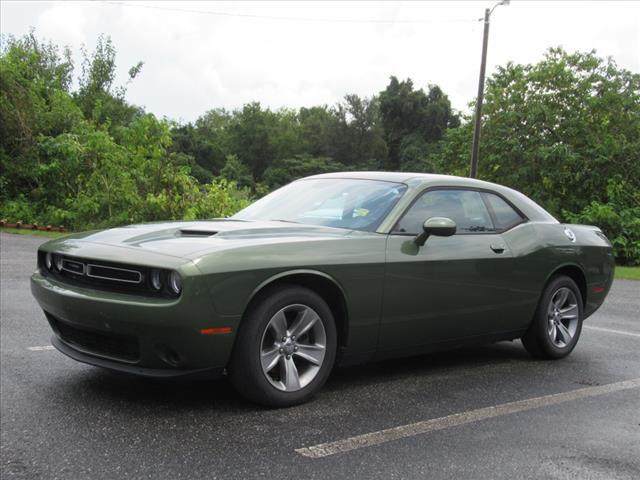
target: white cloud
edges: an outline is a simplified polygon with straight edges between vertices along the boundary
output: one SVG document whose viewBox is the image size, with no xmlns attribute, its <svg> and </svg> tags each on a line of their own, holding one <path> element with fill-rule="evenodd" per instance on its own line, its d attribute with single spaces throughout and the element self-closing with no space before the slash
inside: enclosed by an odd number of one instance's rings
<svg viewBox="0 0 640 480">
<path fill-rule="evenodd" d="M 67 44 L 77 51 L 83 42 L 91 49 L 100 33 L 110 34 L 118 51 L 119 80 L 124 82 L 128 68 L 139 60 L 146 62 L 142 73 L 129 88 L 128 98 L 157 114 L 190 121 L 208 109 L 216 107 L 236 108 L 254 99 L 272 107 L 336 103 L 346 92 L 369 96 L 385 87 L 390 75 L 412 78 L 418 87 L 437 82 L 449 96 L 456 107 L 463 110 L 476 93 L 482 30 L 482 23 L 475 21 L 491 3 L 477 2 L 377 3 L 242 3 L 164 2 L 123 6 L 111 2 L 15 3 L 2 2 L 2 31 L 18 35 L 25 34 L 30 26 L 36 26 L 37 34 L 60 44 Z M 489 47 L 488 72 L 510 60 L 521 63 L 538 61 L 547 47 L 561 45 L 570 50 L 597 50 L 603 56 L 612 55 L 621 66 L 636 71 L 640 70 L 640 3 L 622 2 L 513 2 L 507 7 L 498 7 L 492 17 Z M 426 20 L 422 23 L 373 23 L 313 21 L 294 21 L 210 15 L 142 7 L 138 5 L 154 7 L 225 12 L 244 15 L 322 19 Z"/>
</svg>

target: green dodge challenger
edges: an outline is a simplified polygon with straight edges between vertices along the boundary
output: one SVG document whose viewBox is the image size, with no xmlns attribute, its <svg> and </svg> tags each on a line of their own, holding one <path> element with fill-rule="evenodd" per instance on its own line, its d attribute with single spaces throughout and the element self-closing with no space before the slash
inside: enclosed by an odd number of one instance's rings
<svg viewBox="0 0 640 480">
<path fill-rule="evenodd" d="M 318 175 L 298 180 L 259 200 L 230 218 L 145 224 L 77 234 L 45 243 L 38 252 L 38 267 L 31 280 L 31 288 L 53 330 L 53 346 L 77 361 L 124 372 L 154 377 L 211 377 L 227 372 L 235 388 L 251 401 L 270 406 L 287 406 L 304 402 L 322 387 L 336 361 L 342 364 L 411 355 L 460 346 L 521 338 L 526 349 L 536 357 L 555 359 L 569 355 L 579 339 L 583 320 L 600 308 L 612 284 L 614 265 L 611 243 L 597 227 L 561 224 L 527 196 L 505 187 L 477 180 L 439 175 L 380 172 L 353 172 Z"/>
</svg>

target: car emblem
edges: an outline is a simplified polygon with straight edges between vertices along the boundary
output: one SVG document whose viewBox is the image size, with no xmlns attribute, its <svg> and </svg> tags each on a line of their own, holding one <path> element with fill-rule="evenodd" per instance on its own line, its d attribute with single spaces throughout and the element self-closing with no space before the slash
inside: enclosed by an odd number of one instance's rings
<svg viewBox="0 0 640 480">
<path fill-rule="evenodd" d="M 568 228 L 564 228 L 564 232 L 567 237 L 570 241 L 575 243 L 576 241 L 576 236 L 574 232 L 570 229 Z"/>
</svg>

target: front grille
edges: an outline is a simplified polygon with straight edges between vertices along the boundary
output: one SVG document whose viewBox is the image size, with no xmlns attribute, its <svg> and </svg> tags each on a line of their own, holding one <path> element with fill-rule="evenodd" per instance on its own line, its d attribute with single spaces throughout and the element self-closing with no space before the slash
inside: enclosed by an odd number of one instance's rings
<svg viewBox="0 0 640 480">
<path fill-rule="evenodd" d="M 130 362 L 134 362 L 140 359 L 139 341 L 136 336 L 94 330 L 77 327 L 57 319 L 49 314 L 46 315 L 54 331 L 66 342 L 90 353 Z"/>
<path fill-rule="evenodd" d="M 165 269 L 157 269 L 163 286 L 160 290 L 154 289 L 151 284 L 151 267 L 138 266 L 73 257 L 55 254 L 53 258 L 60 257 L 62 262 L 61 268 L 55 267 L 47 268 L 45 259 L 46 253 L 42 251 L 38 251 L 38 263 L 41 273 L 45 276 L 49 276 L 61 282 L 77 286 L 86 287 L 102 290 L 128 294 L 167 298 L 174 298 L 178 296 L 168 288 L 168 280 L 170 271 Z"/>
<path fill-rule="evenodd" d="M 86 273 L 88 277 L 106 280 L 137 284 L 142 283 L 142 274 L 137 270 L 112 267 L 102 265 L 88 264 Z"/>
</svg>

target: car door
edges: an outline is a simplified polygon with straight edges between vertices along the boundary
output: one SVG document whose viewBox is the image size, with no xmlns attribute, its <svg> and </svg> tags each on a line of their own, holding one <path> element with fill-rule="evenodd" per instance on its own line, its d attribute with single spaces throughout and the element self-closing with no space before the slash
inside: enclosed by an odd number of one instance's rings
<svg viewBox="0 0 640 480">
<path fill-rule="evenodd" d="M 488 202 L 480 191 L 455 188 L 428 189 L 414 201 L 388 236 L 386 248 L 386 266 L 381 324 L 379 338 L 379 351 L 407 349 L 435 344 L 452 340 L 508 331 L 513 326 L 508 316 L 517 310 L 510 302 L 509 294 L 510 290 L 509 278 L 512 265 L 511 252 L 494 223 Z M 449 237 L 430 236 L 423 247 L 417 247 L 413 240 L 422 230 L 423 221 L 431 217 L 446 217 L 456 221 L 457 233 Z"/>
</svg>

